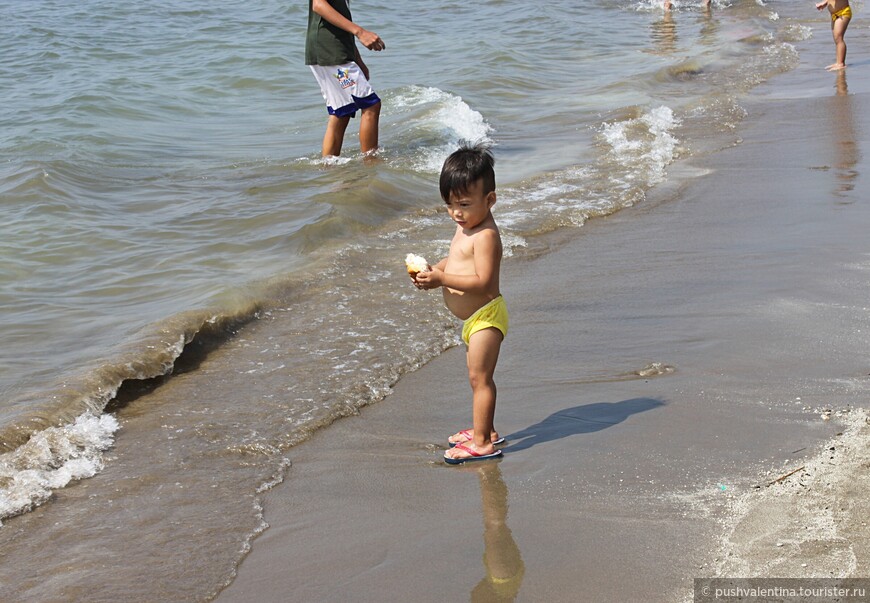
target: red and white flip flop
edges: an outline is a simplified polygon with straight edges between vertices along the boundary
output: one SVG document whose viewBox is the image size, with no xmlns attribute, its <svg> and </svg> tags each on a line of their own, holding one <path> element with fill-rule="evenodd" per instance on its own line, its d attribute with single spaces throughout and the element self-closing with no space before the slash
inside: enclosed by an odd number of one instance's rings
<svg viewBox="0 0 870 603">
<path fill-rule="evenodd" d="M 494 459 L 503 456 L 502 450 L 498 449 L 489 454 L 483 454 L 479 453 L 462 443 L 458 443 L 455 447 L 468 453 L 471 456 L 459 458 L 454 458 L 450 457 L 445 454 L 444 459 L 446 463 L 454 465 L 472 461 L 478 461 Z"/>
<path fill-rule="evenodd" d="M 451 442 L 448 437 L 448 443 L 451 447 L 455 447 L 458 443 L 464 443 L 473 440 L 473 429 L 467 429 L 459 431 L 456 435 L 460 435 L 466 438 L 463 442 Z M 499 438 L 492 440 L 493 445 L 497 445 L 501 444 L 505 442 L 505 437 L 499 437 Z"/>
</svg>

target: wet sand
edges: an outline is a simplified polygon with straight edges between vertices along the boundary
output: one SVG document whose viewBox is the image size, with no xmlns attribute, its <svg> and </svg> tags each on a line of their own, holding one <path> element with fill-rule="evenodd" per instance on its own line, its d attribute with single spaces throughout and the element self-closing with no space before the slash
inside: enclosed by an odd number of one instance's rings
<svg viewBox="0 0 870 603">
<path fill-rule="evenodd" d="M 355 417 L 341 420 L 290 451 L 287 480 L 264 496 L 265 530 L 218 601 L 374 601 L 378 600 L 669 601 L 691 598 L 692 577 L 866 574 L 866 502 L 855 474 L 867 458 L 867 428 L 859 408 L 870 406 L 870 364 L 866 354 L 870 324 L 870 207 L 865 198 L 870 108 L 865 63 L 852 66 L 837 92 L 837 76 L 820 72 L 821 92 L 805 95 L 808 71 L 831 51 L 826 40 L 813 40 L 800 68 L 761 88 L 751 103 L 739 146 L 671 168 L 674 184 L 657 189 L 645 203 L 572 232 L 548 237 L 525 257 L 505 262 L 503 281 L 513 323 L 499 362 L 496 426 L 507 439 L 503 461 L 451 467 L 440 461 L 448 434 L 470 425 L 470 402 L 462 349 L 454 348 L 399 382 L 391 396 Z M 854 49 L 865 36 L 851 31 Z M 802 466 L 807 468 L 784 480 L 776 479 Z"/>
</svg>

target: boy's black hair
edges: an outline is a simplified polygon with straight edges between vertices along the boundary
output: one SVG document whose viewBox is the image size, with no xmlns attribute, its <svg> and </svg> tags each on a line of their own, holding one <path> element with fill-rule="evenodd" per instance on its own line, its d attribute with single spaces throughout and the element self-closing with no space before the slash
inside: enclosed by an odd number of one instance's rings
<svg viewBox="0 0 870 603">
<path fill-rule="evenodd" d="M 444 201 L 448 202 L 451 193 L 458 195 L 465 192 L 479 180 L 483 179 L 483 194 L 486 195 L 495 190 L 494 158 L 490 150 L 489 145 L 481 142 L 473 143 L 466 141 L 460 141 L 460 148 L 452 153 L 444 162 L 439 180 L 440 193 Z"/>
</svg>

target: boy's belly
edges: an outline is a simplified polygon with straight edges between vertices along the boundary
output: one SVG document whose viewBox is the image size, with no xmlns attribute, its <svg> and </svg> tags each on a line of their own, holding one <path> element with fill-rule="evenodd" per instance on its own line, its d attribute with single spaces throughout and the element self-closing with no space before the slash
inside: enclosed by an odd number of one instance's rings
<svg viewBox="0 0 870 603">
<path fill-rule="evenodd" d="M 458 318 L 462 320 L 466 320 L 476 311 L 497 296 L 490 297 L 483 295 L 475 295 L 461 292 L 444 287 L 443 292 L 445 304 L 450 311 Z"/>
<path fill-rule="evenodd" d="M 837 0 L 837 1 L 828 5 L 828 9 L 831 15 L 833 16 L 847 7 L 849 7 L 849 3 L 848 0 Z"/>
</svg>

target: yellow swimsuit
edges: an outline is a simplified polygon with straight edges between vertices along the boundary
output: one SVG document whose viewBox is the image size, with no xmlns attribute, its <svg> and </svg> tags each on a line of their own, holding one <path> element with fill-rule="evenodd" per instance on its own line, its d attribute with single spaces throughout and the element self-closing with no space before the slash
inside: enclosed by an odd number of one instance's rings
<svg viewBox="0 0 870 603">
<path fill-rule="evenodd" d="M 462 339 L 468 345 L 471 336 L 478 331 L 489 328 L 495 328 L 502 332 L 503 337 L 507 335 L 509 321 L 506 303 L 503 297 L 500 295 L 480 308 L 470 317 L 464 322 L 462 333 Z"/>
<path fill-rule="evenodd" d="M 847 5 L 846 7 L 838 11 L 831 14 L 832 21 L 836 21 L 837 18 L 841 17 L 845 19 L 850 19 L 852 16 L 851 7 Z"/>
</svg>

